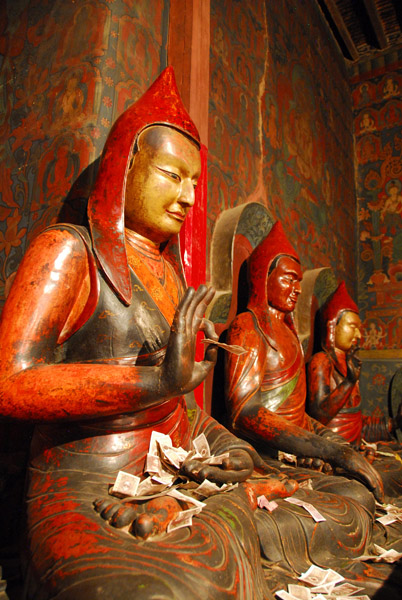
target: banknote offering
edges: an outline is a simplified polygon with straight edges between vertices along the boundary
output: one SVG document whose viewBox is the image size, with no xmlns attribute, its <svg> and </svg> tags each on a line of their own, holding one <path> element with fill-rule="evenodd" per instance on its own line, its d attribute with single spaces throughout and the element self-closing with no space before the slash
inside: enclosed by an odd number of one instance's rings
<svg viewBox="0 0 402 600">
<path fill-rule="evenodd" d="M 162 495 L 168 495 L 177 499 L 183 508 L 167 527 L 168 532 L 191 525 L 193 516 L 199 513 L 205 505 L 196 496 L 204 499 L 218 492 L 228 491 L 238 486 L 237 484 L 228 484 L 218 485 L 206 479 L 200 484 L 185 477 L 180 470 L 185 461 L 195 459 L 207 465 L 220 466 L 229 456 L 229 452 L 212 456 L 206 436 L 201 434 L 193 440 L 191 450 L 187 451 L 180 447 L 174 447 L 170 436 L 153 430 L 151 437 L 147 456 L 145 469 L 148 474 L 143 480 L 136 476 L 123 471 L 119 472 L 109 493 L 123 499 L 122 502 L 149 500 Z M 178 491 L 179 486 L 185 493 Z"/>
<path fill-rule="evenodd" d="M 297 467 L 297 459 L 296 455 L 295 455 L 281 451 L 278 451 L 278 460 L 284 463 L 284 467 L 287 463 L 296 465 Z"/>
<path fill-rule="evenodd" d="M 288 584 L 288 592 L 293 596 L 299 600 L 311 600 L 312 596 L 310 589 L 304 586 L 292 584 Z"/>
<path fill-rule="evenodd" d="M 313 518 L 317 522 L 321 522 L 326 520 L 313 505 L 298 498 L 292 497 L 285 498 L 285 501 L 292 504 L 297 505 L 304 508 Z"/>
<path fill-rule="evenodd" d="M 203 433 L 193 440 L 193 447 L 195 451 L 196 452 L 195 457 L 208 458 L 210 457 L 210 450 L 208 442 L 206 437 Z"/>
<path fill-rule="evenodd" d="M 196 487 L 192 489 L 192 493 L 200 496 L 204 498 L 204 499 L 219 492 L 228 491 L 238 487 L 238 483 L 232 484 L 223 484 L 219 486 L 213 482 L 210 481 L 206 478 L 201 484 Z M 187 486 L 182 486 L 180 487 L 184 488 Z"/>
<path fill-rule="evenodd" d="M 259 508 L 264 509 L 265 509 L 271 512 L 276 509 L 278 505 L 274 500 L 270 501 L 263 495 L 257 497 L 257 503 Z"/>
<path fill-rule="evenodd" d="M 345 581 L 344 577 L 332 569 L 324 569 L 313 565 L 304 573 L 299 578 L 303 584 L 309 585 L 314 587 L 307 587 L 303 585 L 288 584 L 288 590 L 280 590 L 275 592 L 275 595 L 282 600 L 370 600 L 367 595 L 355 595 L 364 589 L 353 584 Z"/>
<path fill-rule="evenodd" d="M 335 584 L 339 582 L 344 581 L 344 577 L 335 571 L 331 569 L 324 569 L 313 564 L 306 572 L 301 574 L 298 579 L 302 581 L 310 584 L 316 587 L 321 586 L 325 584 Z"/>
<path fill-rule="evenodd" d="M 385 526 L 398 521 L 402 521 L 402 509 L 394 505 L 390 504 L 383 505 L 383 504 L 376 503 L 376 520 L 381 523 Z"/>
<path fill-rule="evenodd" d="M 337 586 L 332 590 L 331 595 L 332 596 L 336 598 L 344 596 L 345 597 L 349 597 L 353 595 L 355 597 L 354 595 L 358 592 L 364 590 L 364 588 L 360 587 L 358 587 L 348 582 L 346 582 Z"/>
<path fill-rule="evenodd" d="M 299 483 L 299 489 L 308 489 L 313 490 L 312 480 L 311 479 L 307 479 Z"/>
<path fill-rule="evenodd" d="M 335 585 L 334 583 L 327 583 L 325 584 L 324 584 L 312 587 L 311 590 L 315 594 L 321 594 L 327 597 L 327 595 L 332 595 Z M 315 595 L 314 600 L 316 597 Z"/>
<path fill-rule="evenodd" d="M 393 549 L 385 549 L 381 547 L 376 544 L 373 544 L 374 550 L 373 554 L 360 556 L 355 560 L 392 563 L 397 561 L 402 557 L 402 553 L 397 551 Z"/>
<path fill-rule="evenodd" d="M 114 495 L 131 496 L 135 496 L 137 493 L 138 487 L 140 483 L 140 477 L 134 475 L 123 471 L 119 471 L 111 491 Z"/>
<path fill-rule="evenodd" d="M 284 590 L 280 590 L 275 592 L 275 595 L 282 600 L 296 600 L 296 597 Z"/>
<path fill-rule="evenodd" d="M 241 355 L 245 353 L 246 353 L 246 351 L 243 347 L 236 345 L 231 345 L 219 342 L 208 338 L 205 338 L 200 341 L 205 344 L 211 344 L 221 348 L 227 351 L 236 355 Z"/>
</svg>

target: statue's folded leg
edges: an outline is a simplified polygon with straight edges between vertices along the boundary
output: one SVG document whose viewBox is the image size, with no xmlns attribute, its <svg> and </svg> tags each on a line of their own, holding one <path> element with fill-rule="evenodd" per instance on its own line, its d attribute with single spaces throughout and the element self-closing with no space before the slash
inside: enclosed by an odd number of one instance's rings
<svg viewBox="0 0 402 600">
<path fill-rule="evenodd" d="M 109 476 L 69 471 L 42 472 L 32 469 L 27 503 L 28 513 L 28 558 L 27 597 L 37 600 L 89 600 L 111 598 L 118 600 L 157 598 L 180 600 L 213 598 L 217 600 L 231 598 L 255 599 L 272 598 L 265 584 L 260 558 L 260 550 L 252 512 L 245 493 L 241 488 L 212 497 L 206 501 L 207 505 L 199 515 L 193 518 L 193 525 L 145 542 L 138 540 L 130 534 L 114 528 L 95 511 L 92 501 L 107 490 Z"/>
<path fill-rule="evenodd" d="M 301 488 L 294 496 L 314 506 L 319 513 L 324 517 L 325 521 L 318 522 L 302 507 L 290 504 L 284 500 L 277 500 L 278 507 L 271 513 L 267 511 L 259 511 L 256 516 L 257 528 L 263 553 L 268 560 L 279 563 L 299 574 L 305 571 L 313 564 L 326 568 L 339 568 L 344 562 L 357 557 L 365 552 L 371 542 L 372 526 L 372 516 L 355 501 L 338 495 Z"/>
<path fill-rule="evenodd" d="M 377 445 L 377 450 L 385 454 L 376 456 L 373 465 L 379 473 L 383 482 L 386 498 L 392 503 L 402 506 L 402 502 L 401 498 L 402 494 L 402 465 L 401 452 L 395 452 L 391 444 L 378 442 Z"/>
<path fill-rule="evenodd" d="M 263 458 L 267 464 L 277 469 L 279 465 L 282 472 L 285 473 L 300 484 L 309 482 L 313 490 L 325 493 L 336 494 L 353 500 L 366 509 L 373 519 L 375 512 L 375 499 L 372 493 L 361 483 L 353 479 L 337 475 L 335 476 L 321 473 L 312 469 L 297 467 L 284 467 L 284 464 L 266 455 Z"/>
</svg>

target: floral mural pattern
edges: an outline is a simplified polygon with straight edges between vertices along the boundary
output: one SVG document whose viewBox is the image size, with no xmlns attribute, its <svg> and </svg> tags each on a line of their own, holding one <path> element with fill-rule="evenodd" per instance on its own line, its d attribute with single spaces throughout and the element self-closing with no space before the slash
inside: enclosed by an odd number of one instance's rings
<svg viewBox="0 0 402 600">
<path fill-rule="evenodd" d="M 161 0 L 83 0 L 77 3 L 58 0 L 22 0 L 2 4 L 0 11 L 0 52 L 1 64 L 0 87 L 0 126 L 3 140 L 7 140 L 0 150 L 0 309 L 19 263 L 30 240 L 46 226 L 58 220 L 83 221 L 86 197 L 96 170 L 96 162 L 114 119 L 147 87 L 160 71 L 166 36 L 165 2 Z"/>
</svg>

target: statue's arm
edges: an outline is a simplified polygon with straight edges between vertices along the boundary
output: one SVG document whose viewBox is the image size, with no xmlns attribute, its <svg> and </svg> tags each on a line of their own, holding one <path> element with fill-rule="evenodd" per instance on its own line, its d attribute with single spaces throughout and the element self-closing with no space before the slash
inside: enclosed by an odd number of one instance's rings
<svg viewBox="0 0 402 600">
<path fill-rule="evenodd" d="M 246 352 L 240 355 L 225 353 L 225 397 L 227 413 L 233 430 L 239 429 L 237 423 L 240 412 L 260 387 L 264 370 L 266 354 L 265 342 L 257 330 L 252 314 L 246 312 L 237 316 L 232 323 L 228 331 L 227 343 L 242 347 Z"/>
<path fill-rule="evenodd" d="M 269 447 L 302 457 L 319 458 L 347 472 L 350 476 L 359 480 L 371 490 L 379 501 L 383 501 L 383 486 L 380 476 L 368 461 L 348 444 L 336 442 L 296 426 L 282 417 L 271 412 L 261 405 L 259 392 L 256 392 L 242 410 L 237 421 L 237 431 L 245 433 L 249 439 L 266 443 Z"/>
<path fill-rule="evenodd" d="M 326 443 L 315 435 L 293 424 L 283 417 L 265 407 L 261 397 L 260 389 L 266 365 L 267 351 L 267 343 L 257 329 L 251 313 L 243 313 L 234 320 L 228 332 L 227 342 L 244 348 L 247 352 L 239 356 L 227 353 L 226 360 L 225 376 L 227 409 L 230 416 L 233 430 L 240 435 L 261 443 L 266 443 L 269 447 L 300 456 L 321 457 L 325 450 Z M 286 385 L 276 387 L 275 393 L 279 398 L 286 389 Z"/>
<path fill-rule="evenodd" d="M 82 307 L 91 292 L 87 250 L 81 238 L 68 231 L 50 230 L 40 235 L 31 245 L 22 262 L 4 308 L 0 330 L 1 343 L 0 364 L 0 411 L 3 416 L 38 421 L 69 420 L 132 412 L 156 405 L 167 398 L 189 391 L 199 384 L 213 365 L 213 359 L 194 363 L 194 342 L 196 333 L 202 325 L 202 314 L 213 294 L 204 288 L 187 292 L 176 315 L 164 363 L 157 367 L 143 367 L 86 363 L 54 364 L 59 338 L 77 305 Z"/>
<path fill-rule="evenodd" d="M 326 425 L 334 418 L 347 402 L 356 384 L 356 380 L 346 376 L 337 386 L 331 386 L 331 378 L 332 368 L 330 360 L 324 352 L 319 352 L 313 356 L 308 365 L 309 414 L 315 419 L 325 425 Z"/>
</svg>

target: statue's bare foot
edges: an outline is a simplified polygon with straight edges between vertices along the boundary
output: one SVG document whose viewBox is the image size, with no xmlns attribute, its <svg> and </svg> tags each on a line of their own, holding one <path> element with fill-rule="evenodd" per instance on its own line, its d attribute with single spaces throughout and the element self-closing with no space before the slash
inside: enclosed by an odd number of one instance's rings
<svg viewBox="0 0 402 600">
<path fill-rule="evenodd" d="M 105 499 L 98 499 L 94 501 L 95 510 L 100 513 L 101 517 L 107 521 L 113 526 L 117 528 L 121 528 L 131 526 L 136 519 L 138 514 L 137 509 L 132 504 L 119 502 L 110 498 Z"/>
<path fill-rule="evenodd" d="M 297 462 L 297 466 L 302 468 L 311 469 L 315 471 L 321 472 L 325 472 L 329 473 L 331 470 L 331 466 L 323 460 L 319 458 L 312 458 L 298 457 Z"/>
<path fill-rule="evenodd" d="M 164 496 L 151 500 L 144 504 L 136 506 L 130 503 L 123 503 L 109 498 L 105 499 L 98 499 L 94 501 L 95 510 L 111 525 L 117 528 L 128 528 L 128 531 L 137 538 L 146 539 L 165 533 L 168 525 L 183 509 L 177 500 L 168 496 Z"/>
<path fill-rule="evenodd" d="M 170 522 L 177 517 L 180 512 L 184 510 L 176 499 L 168 496 L 164 496 L 149 501 L 145 506 L 145 510 L 135 521 L 132 532 L 137 538 L 146 539 L 165 533 Z"/>
</svg>

